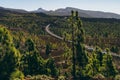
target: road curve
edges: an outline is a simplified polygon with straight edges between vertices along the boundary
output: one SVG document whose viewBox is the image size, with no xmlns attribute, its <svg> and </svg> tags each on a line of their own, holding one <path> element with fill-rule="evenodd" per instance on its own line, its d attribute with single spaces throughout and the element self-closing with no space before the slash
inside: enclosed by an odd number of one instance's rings
<svg viewBox="0 0 120 80">
<path fill-rule="evenodd" d="M 50 31 L 49 28 L 50 24 L 48 24 L 45 28 L 45 30 L 47 33 L 55 38 L 62 40 L 64 40 L 64 38 L 57 35 Z M 120 58 L 120 55 L 118 55 L 115 53 L 111 52 L 111 54 L 112 56 Z M 86 45 L 85 48 L 88 50 L 94 50 L 94 48 Z M 65 41 L 71 43 L 73 41 Z M 105 53 L 105 51 L 102 52 Z"/>
<path fill-rule="evenodd" d="M 45 29 L 46 32 L 52 36 L 58 39 L 63 40 L 63 38 L 51 32 L 49 29 L 50 24 L 48 24 Z"/>
</svg>

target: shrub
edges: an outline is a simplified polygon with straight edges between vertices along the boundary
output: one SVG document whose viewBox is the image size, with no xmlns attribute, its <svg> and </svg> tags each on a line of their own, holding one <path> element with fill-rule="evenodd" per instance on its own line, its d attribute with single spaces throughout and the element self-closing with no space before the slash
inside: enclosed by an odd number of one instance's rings
<svg viewBox="0 0 120 80">
<path fill-rule="evenodd" d="M 15 71 L 11 73 L 10 78 L 10 80 L 24 80 L 24 75 L 21 71 L 17 70 L 15 70 Z"/>
<path fill-rule="evenodd" d="M 116 75 L 115 78 L 115 80 L 120 80 L 120 75 Z"/>
<path fill-rule="evenodd" d="M 59 75 L 58 80 L 66 80 L 65 77 L 66 76 L 60 76 Z"/>
<path fill-rule="evenodd" d="M 95 80 L 104 80 L 106 78 L 101 74 L 97 74 L 92 78 Z"/>
<path fill-rule="evenodd" d="M 38 75 L 34 76 L 28 79 L 33 80 L 53 80 L 55 79 L 51 77 L 46 75 Z"/>
</svg>

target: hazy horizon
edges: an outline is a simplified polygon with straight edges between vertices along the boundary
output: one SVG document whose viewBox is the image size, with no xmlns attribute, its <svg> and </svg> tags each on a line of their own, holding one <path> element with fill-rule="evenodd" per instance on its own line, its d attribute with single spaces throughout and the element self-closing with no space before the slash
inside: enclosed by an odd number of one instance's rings
<svg viewBox="0 0 120 80">
<path fill-rule="evenodd" d="M 53 0 L 36 0 L 38 1 L 30 0 L 11 0 L 13 1 L 9 0 L 0 0 L 0 5 L 1 7 L 10 8 L 19 9 L 23 9 L 29 11 L 37 10 L 38 8 L 42 8 L 46 10 L 54 10 L 60 8 L 72 7 L 81 9 L 86 10 L 100 11 L 109 12 L 120 14 L 120 7 L 119 5 L 120 1 L 116 0 L 112 1 L 114 0 L 105 0 L 107 1 L 101 0 L 98 1 L 94 0 L 90 0 L 92 1 L 86 0 L 59 0 L 61 1 Z"/>
</svg>

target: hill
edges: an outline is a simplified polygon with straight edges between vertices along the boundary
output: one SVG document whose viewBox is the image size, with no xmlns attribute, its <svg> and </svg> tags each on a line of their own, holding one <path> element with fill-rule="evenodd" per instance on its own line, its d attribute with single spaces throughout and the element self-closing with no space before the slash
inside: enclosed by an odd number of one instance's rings
<svg viewBox="0 0 120 80">
<path fill-rule="evenodd" d="M 14 12 L 19 13 L 27 13 L 28 11 L 20 9 L 16 9 L 8 8 L 0 7 L 0 12 L 11 12 L 16 13 Z"/>
</svg>

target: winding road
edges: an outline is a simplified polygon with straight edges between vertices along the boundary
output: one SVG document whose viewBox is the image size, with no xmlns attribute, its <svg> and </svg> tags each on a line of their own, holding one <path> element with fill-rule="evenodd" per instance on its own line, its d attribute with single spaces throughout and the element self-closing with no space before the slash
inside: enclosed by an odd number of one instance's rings
<svg viewBox="0 0 120 80">
<path fill-rule="evenodd" d="M 52 32 L 51 32 L 49 28 L 50 24 L 48 24 L 45 28 L 45 30 L 47 33 L 55 38 L 59 39 L 60 40 L 64 40 L 64 38 L 57 35 Z M 96 50 L 94 48 L 86 45 L 85 48 L 90 51 Z M 118 55 L 115 53 L 111 52 L 111 54 L 112 56 L 120 58 L 120 55 Z M 66 41 L 70 43 L 73 41 Z M 101 52 L 105 53 L 107 52 L 103 51 Z"/>
<path fill-rule="evenodd" d="M 49 29 L 50 24 L 48 24 L 45 29 L 46 32 L 52 36 L 58 39 L 63 40 L 63 38 L 51 32 Z"/>
</svg>

